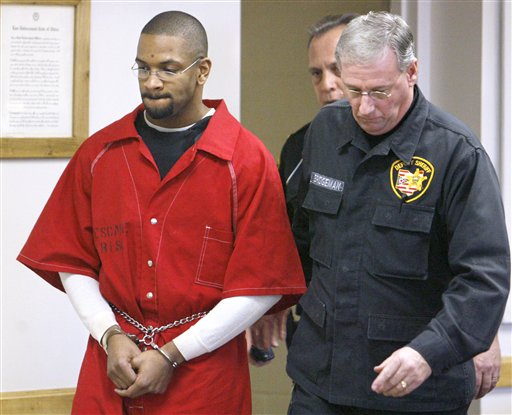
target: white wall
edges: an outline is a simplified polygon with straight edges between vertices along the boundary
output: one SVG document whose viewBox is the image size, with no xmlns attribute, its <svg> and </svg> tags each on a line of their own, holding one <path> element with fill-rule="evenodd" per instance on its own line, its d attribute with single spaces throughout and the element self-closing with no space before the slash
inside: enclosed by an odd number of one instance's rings
<svg viewBox="0 0 512 415">
<path fill-rule="evenodd" d="M 509 234 L 509 239 L 512 244 L 512 172 L 509 167 L 512 162 L 512 35 L 511 27 L 512 21 L 512 1 L 487 1 L 482 4 L 483 39 L 482 46 L 482 78 L 481 82 L 482 94 L 481 108 L 482 120 L 482 133 L 484 145 L 491 150 L 491 156 L 500 169 L 500 178 L 502 186 L 504 203 L 507 216 L 507 227 Z M 494 391 L 482 399 L 480 403 L 481 415 L 512 414 L 512 388 L 501 388 Z M 512 356 L 512 296 L 509 296 L 508 304 L 499 334 L 503 356 Z M 496 60 L 497 54 L 502 56 L 501 62 Z"/>
<path fill-rule="evenodd" d="M 63 160 L 40 159 L 36 160 L 0 160 L 1 192 L 1 287 L 1 331 L 0 392 L 71 387 L 75 386 L 87 336 L 86 332 L 75 315 L 66 296 L 50 286 L 26 268 L 14 261 L 67 162 Z M 209 55 L 213 62 L 213 69 L 205 90 L 204 98 L 224 98 L 231 112 L 238 118 L 240 113 L 240 1 L 220 2 L 214 1 L 174 2 L 140 1 L 136 2 L 95 0 L 91 5 L 90 118 L 90 134 L 130 111 L 140 102 L 137 82 L 129 70 L 134 61 L 138 36 L 144 24 L 157 13 L 172 9 L 185 11 L 195 16 L 205 25 L 209 38 Z"/>
</svg>

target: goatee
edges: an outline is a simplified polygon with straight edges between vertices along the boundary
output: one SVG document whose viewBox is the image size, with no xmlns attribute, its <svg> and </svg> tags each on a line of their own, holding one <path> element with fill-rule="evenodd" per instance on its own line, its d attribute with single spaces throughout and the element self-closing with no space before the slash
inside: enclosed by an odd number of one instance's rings
<svg viewBox="0 0 512 415">
<path fill-rule="evenodd" d="M 150 118 L 155 119 L 160 119 L 165 118 L 171 116 L 174 112 L 174 108 L 173 104 L 168 105 L 170 106 L 159 108 L 153 108 L 149 106 L 145 105 L 145 109 Z"/>
<path fill-rule="evenodd" d="M 153 119 L 161 119 L 170 116 L 174 113 L 174 106 L 172 102 L 166 106 L 155 106 L 151 105 L 153 100 L 165 98 L 173 98 L 167 95 L 157 96 L 152 96 L 148 94 L 144 94 L 142 97 L 145 107 L 147 114 Z"/>
</svg>

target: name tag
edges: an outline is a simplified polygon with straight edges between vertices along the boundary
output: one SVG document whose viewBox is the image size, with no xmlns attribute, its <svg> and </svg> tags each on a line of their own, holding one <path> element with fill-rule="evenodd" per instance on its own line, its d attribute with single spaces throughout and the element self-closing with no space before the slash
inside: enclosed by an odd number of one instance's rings
<svg viewBox="0 0 512 415">
<path fill-rule="evenodd" d="M 342 192 L 344 188 L 344 182 L 340 180 L 333 178 L 325 176 L 316 172 L 312 172 L 310 180 L 311 183 L 324 188 L 338 192 Z"/>
</svg>

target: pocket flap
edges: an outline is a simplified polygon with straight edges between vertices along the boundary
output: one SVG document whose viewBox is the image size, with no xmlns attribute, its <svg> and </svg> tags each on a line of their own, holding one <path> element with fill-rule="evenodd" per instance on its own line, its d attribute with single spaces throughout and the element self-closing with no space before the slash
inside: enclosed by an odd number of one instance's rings
<svg viewBox="0 0 512 415">
<path fill-rule="evenodd" d="M 322 188 L 310 183 L 309 188 L 304 201 L 302 207 L 309 210 L 317 212 L 335 215 L 338 211 L 341 203 L 343 193 L 340 191 Z"/>
<path fill-rule="evenodd" d="M 307 292 L 300 299 L 299 303 L 303 309 L 315 324 L 316 324 L 320 327 L 324 327 L 325 322 L 326 308 L 325 304 L 318 298 L 313 290 L 310 287 Z"/>
<path fill-rule="evenodd" d="M 378 205 L 375 212 L 372 220 L 372 224 L 401 230 L 425 233 L 429 233 L 430 231 L 434 215 L 435 209 L 430 207 L 416 206 L 406 205 L 405 203 L 401 205 Z"/>
<path fill-rule="evenodd" d="M 426 326 L 430 322 L 430 318 L 420 317 L 406 317 L 383 315 L 370 315 L 368 319 L 368 339 L 372 340 L 393 341 L 408 342 L 415 338 L 418 334 L 422 332 Z"/>
</svg>

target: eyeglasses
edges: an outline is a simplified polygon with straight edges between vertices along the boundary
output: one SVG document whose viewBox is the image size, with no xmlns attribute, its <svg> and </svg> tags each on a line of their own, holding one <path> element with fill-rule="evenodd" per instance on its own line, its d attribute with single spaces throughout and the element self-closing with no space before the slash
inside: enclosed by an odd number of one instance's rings
<svg viewBox="0 0 512 415">
<path fill-rule="evenodd" d="M 363 96 L 367 96 L 372 99 L 375 100 L 383 100 L 387 99 L 391 96 L 391 92 L 387 91 L 369 90 L 371 91 L 363 91 L 351 89 L 348 89 L 348 98 L 354 100 L 360 99 Z"/>
<path fill-rule="evenodd" d="M 197 59 L 184 69 L 180 70 L 162 70 L 152 71 L 146 68 L 141 68 L 137 66 L 139 64 L 135 63 L 131 68 L 135 76 L 140 80 L 147 80 L 153 74 L 162 81 L 169 81 L 173 80 L 175 76 L 182 74 L 186 72 L 202 59 L 204 57 L 198 57 Z"/>
<path fill-rule="evenodd" d="M 355 89 L 348 89 L 348 100 L 359 100 L 362 96 L 366 96 L 370 99 L 380 101 L 385 100 L 391 97 L 392 93 L 391 92 L 392 89 L 398 81 L 403 72 L 401 72 L 397 77 L 390 88 L 384 91 L 380 90 L 363 91 Z"/>
</svg>

